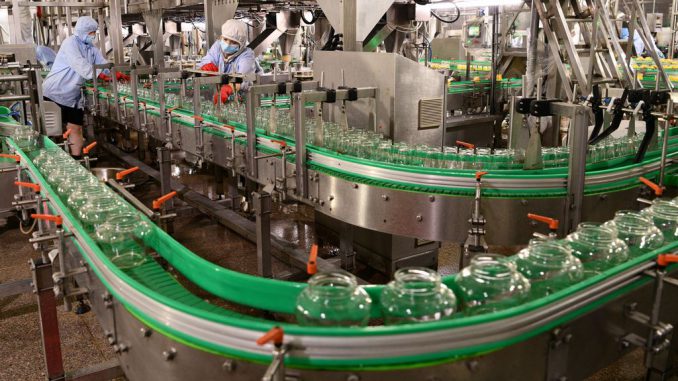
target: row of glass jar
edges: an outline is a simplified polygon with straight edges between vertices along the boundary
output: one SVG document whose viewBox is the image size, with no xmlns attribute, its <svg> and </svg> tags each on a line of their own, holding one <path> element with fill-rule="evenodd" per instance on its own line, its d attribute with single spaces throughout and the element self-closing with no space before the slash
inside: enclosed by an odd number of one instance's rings
<svg viewBox="0 0 678 381">
<path fill-rule="evenodd" d="M 80 222 L 87 233 L 91 235 L 115 265 L 122 269 L 128 269 L 141 265 L 149 259 L 144 241 L 152 231 L 150 224 L 143 219 L 137 210 L 131 207 L 87 170 L 62 150 L 58 148 L 38 150 L 33 156 L 33 162 L 70 211 Z"/>
<path fill-rule="evenodd" d="M 470 265 L 458 274 L 448 289 L 437 272 L 423 268 L 407 268 L 396 271 L 392 282 L 386 285 L 379 296 L 379 304 L 385 324 L 400 324 L 442 320 L 464 315 L 478 315 L 517 306 L 527 301 L 552 294 L 584 279 L 598 274 L 630 259 L 660 248 L 664 242 L 678 240 L 678 202 L 666 200 L 658 200 L 641 212 L 621 211 L 616 213 L 614 219 L 605 223 L 581 223 L 577 230 L 562 240 L 532 240 L 527 247 L 510 258 L 488 253 L 473 258 Z M 296 314 L 299 325 L 359 326 L 368 324 L 373 304 L 370 295 L 359 286 L 351 274 L 339 272 L 317 274 L 310 279 L 307 288 L 298 296 Z"/>
</svg>

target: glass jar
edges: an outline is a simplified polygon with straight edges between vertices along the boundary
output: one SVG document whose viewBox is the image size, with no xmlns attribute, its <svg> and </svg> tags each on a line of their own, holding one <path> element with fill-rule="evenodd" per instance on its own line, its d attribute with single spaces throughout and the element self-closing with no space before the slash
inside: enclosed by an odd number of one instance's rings
<svg viewBox="0 0 678 381">
<path fill-rule="evenodd" d="M 629 255 L 627 246 L 625 242 L 618 238 L 613 230 L 600 224 L 592 223 L 579 223 L 577 230 L 566 237 L 567 243 L 572 250 L 572 254 L 581 261 L 586 271 L 587 276 L 594 275 L 623 262 L 627 260 Z"/>
<path fill-rule="evenodd" d="M 550 240 L 548 241 L 534 242 L 514 256 L 510 258 L 516 266 L 517 270 L 529 280 L 531 285 L 531 295 L 536 298 L 549 295 L 579 281 L 583 278 L 583 267 L 581 261 L 572 255 L 572 250 L 565 244 L 559 241 Z"/>
<path fill-rule="evenodd" d="M 126 250 L 131 247 L 138 246 L 143 243 L 144 238 L 150 234 L 151 230 L 150 224 L 141 218 L 138 212 L 128 209 L 120 213 L 109 216 L 106 222 L 96 227 L 95 238 L 99 243 L 103 251 L 114 255 Z"/>
<path fill-rule="evenodd" d="M 309 279 L 308 286 L 298 295 L 296 303 L 296 316 L 298 324 L 308 326 L 364 326 L 368 323 L 370 315 L 371 299 L 365 290 L 358 286 L 356 279 L 352 274 L 338 271 L 327 273 L 317 273 Z"/>
<path fill-rule="evenodd" d="M 527 299 L 531 287 L 527 278 L 517 271 L 515 265 L 502 256 L 494 254 L 479 254 L 472 259 L 470 265 L 462 270 L 457 276 L 455 281 L 456 293 L 461 300 L 462 310 L 466 315 L 474 315 L 492 312 L 520 305 Z"/>
<path fill-rule="evenodd" d="M 39 150 L 35 156 L 33 157 L 32 161 L 35 166 L 40 169 L 45 162 L 49 161 L 53 157 L 60 157 L 65 159 L 70 157 L 60 148 L 56 147 L 52 147 L 50 148 L 46 148 Z"/>
<path fill-rule="evenodd" d="M 613 229 L 616 233 L 618 238 L 623 240 L 629 248 L 629 252 L 630 256 L 638 256 L 661 247 L 664 241 L 663 233 L 654 225 L 651 219 L 637 212 L 628 210 L 623 210 L 615 213 L 614 219 L 607 222 L 603 226 Z"/>
<path fill-rule="evenodd" d="M 133 268 L 141 265 L 146 262 L 149 258 L 145 251 L 143 247 L 135 244 L 124 248 L 120 250 L 115 252 L 110 258 L 113 264 L 119 268 L 124 270 Z"/>
<path fill-rule="evenodd" d="M 650 217 L 655 226 L 662 232 L 666 241 L 670 242 L 678 239 L 678 204 L 670 201 L 662 200 L 655 200 L 651 206 L 642 210 L 642 214 Z"/>
<path fill-rule="evenodd" d="M 383 288 L 381 295 L 381 301 L 382 311 L 386 324 L 401 324 L 441 320 L 449 318 L 455 312 L 457 303 L 454 293 L 445 285 L 441 281 L 441 277 L 437 272 L 427 268 L 412 268 L 399 269 L 394 275 L 394 279 Z"/>
<path fill-rule="evenodd" d="M 38 140 L 41 135 L 30 126 L 21 125 L 16 127 L 12 135 L 13 140 L 14 140 L 18 147 L 25 151 L 32 151 L 38 148 Z"/>
<path fill-rule="evenodd" d="M 61 166 L 73 165 L 76 164 L 75 160 L 63 151 L 59 150 L 51 154 L 46 154 L 46 156 L 43 160 L 42 155 L 36 164 L 43 174 L 47 174 L 51 170 Z M 56 153 L 60 151 L 64 153 Z"/>
<path fill-rule="evenodd" d="M 76 189 L 80 186 L 87 184 L 99 185 L 98 180 L 92 175 L 86 171 L 76 171 L 65 176 L 65 177 L 56 188 L 57 192 L 63 197 L 67 197 Z"/>
<path fill-rule="evenodd" d="M 67 203 L 71 210 L 79 213 L 82 209 L 89 199 L 99 197 L 112 195 L 109 189 L 101 184 L 96 183 L 92 184 L 87 183 L 85 184 L 81 184 L 70 193 L 67 200 Z"/>
<path fill-rule="evenodd" d="M 80 168 L 81 169 L 86 172 L 83 167 L 73 164 L 55 165 L 46 167 L 43 171 L 47 180 L 54 189 L 58 189 L 62 182 L 66 181 L 66 178 L 76 172 L 80 172 Z"/>
<path fill-rule="evenodd" d="M 93 233 L 101 225 L 112 215 L 122 213 L 126 207 L 118 198 L 113 195 L 109 194 L 91 198 L 83 205 L 83 206 L 79 212 L 81 220 L 85 228 L 89 233 Z"/>
</svg>

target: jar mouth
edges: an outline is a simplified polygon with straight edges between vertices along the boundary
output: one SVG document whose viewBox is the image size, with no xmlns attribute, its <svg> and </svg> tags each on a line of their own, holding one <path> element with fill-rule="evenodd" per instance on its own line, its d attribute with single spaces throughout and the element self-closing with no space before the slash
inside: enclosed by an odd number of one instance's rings
<svg viewBox="0 0 678 381">
<path fill-rule="evenodd" d="M 429 292 L 439 287 L 441 283 L 441 277 L 436 271 L 426 268 L 413 267 L 398 270 L 394 275 L 395 282 L 399 287 L 399 288 L 405 292 L 413 293 L 424 292 Z"/>
<path fill-rule="evenodd" d="M 577 239 L 586 241 L 591 242 L 608 243 L 613 241 L 616 237 L 615 231 L 602 225 L 598 223 L 585 222 L 579 224 L 576 231 Z"/>
<path fill-rule="evenodd" d="M 678 204 L 670 201 L 660 200 L 656 200 L 650 208 L 651 213 L 661 218 L 672 220 L 678 220 Z"/>
<path fill-rule="evenodd" d="M 352 293 L 358 285 L 355 277 L 349 273 L 335 272 L 329 273 L 318 273 L 311 277 L 308 282 L 308 287 L 312 288 L 314 292 L 317 292 L 326 295 L 348 295 Z"/>
<path fill-rule="evenodd" d="M 632 211 L 625 210 L 617 212 L 613 221 L 620 231 L 626 233 L 639 234 L 643 234 L 654 225 L 649 219 L 638 213 Z"/>
<path fill-rule="evenodd" d="M 470 267 L 472 272 L 478 277 L 490 280 L 505 280 L 511 278 L 515 270 L 514 266 L 505 259 L 505 257 L 495 254 L 483 254 L 477 256 L 472 259 Z"/>
<path fill-rule="evenodd" d="M 545 241 L 534 245 L 528 248 L 529 252 L 529 257 L 533 259 L 533 261 L 552 267 L 560 267 L 564 263 L 566 263 L 571 255 L 572 250 L 564 245 L 557 242 Z"/>
</svg>

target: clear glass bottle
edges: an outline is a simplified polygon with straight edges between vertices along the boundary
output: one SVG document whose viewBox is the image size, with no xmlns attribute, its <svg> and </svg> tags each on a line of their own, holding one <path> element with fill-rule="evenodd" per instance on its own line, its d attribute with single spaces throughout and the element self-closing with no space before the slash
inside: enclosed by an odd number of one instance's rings
<svg viewBox="0 0 678 381">
<path fill-rule="evenodd" d="M 531 286 L 527 278 L 517 271 L 515 265 L 502 256 L 495 254 L 479 254 L 472 259 L 470 265 L 462 270 L 455 279 L 455 293 L 461 299 L 462 311 L 467 315 L 475 315 L 497 311 L 522 304 L 529 296 Z"/>
<path fill-rule="evenodd" d="M 655 226 L 662 232 L 666 241 L 669 242 L 674 241 L 678 239 L 678 203 L 665 200 L 655 200 L 651 206 L 642 210 L 642 214 L 650 217 Z"/>
<path fill-rule="evenodd" d="M 372 300 L 365 290 L 358 286 L 356 279 L 352 274 L 338 271 L 327 273 L 317 273 L 310 278 L 307 287 L 298 295 L 296 303 L 296 316 L 298 324 L 308 326 L 366 326 L 369 320 Z"/>
<path fill-rule="evenodd" d="M 613 229 L 616 233 L 618 238 L 623 240 L 629 248 L 629 252 L 630 256 L 638 256 L 661 247 L 664 241 L 663 233 L 655 226 L 650 218 L 634 211 L 626 210 L 616 211 L 614 220 L 607 221 L 603 226 Z"/>
<path fill-rule="evenodd" d="M 128 209 L 120 213 L 109 216 L 106 222 L 97 227 L 94 237 L 98 242 L 104 252 L 109 254 L 116 255 L 128 249 L 143 245 L 144 238 L 148 236 L 152 230 L 150 224 L 141 218 L 138 212 Z"/>
<path fill-rule="evenodd" d="M 140 266 L 147 261 L 150 257 L 146 254 L 145 250 L 142 246 L 138 245 L 131 245 L 120 250 L 115 252 L 110 259 L 117 267 L 124 270 L 129 269 Z"/>
<path fill-rule="evenodd" d="M 426 268 L 411 267 L 400 269 L 394 274 L 394 280 L 390 282 L 383 288 L 380 299 L 384 318 L 386 324 L 402 324 L 449 319 L 456 310 L 457 302 L 456 297 L 452 291 L 441 282 L 441 277 L 436 271 Z"/>
<path fill-rule="evenodd" d="M 531 285 L 531 295 L 536 298 L 546 296 L 577 282 L 583 279 L 583 267 L 581 261 L 572 255 L 572 250 L 565 244 L 559 241 L 551 240 L 532 243 L 526 248 L 510 258 L 516 266 L 517 270 L 529 280 Z"/>
<path fill-rule="evenodd" d="M 618 238 L 613 230 L 596 223 L 579 223 L 577 230 L 569 235 L 565 239 L 572 250 L 572 254 L 581 261 L 586 271 L 585 276 L 594 275 L 616 265 L 624 262 L 628 259 L 629 255 L 628 247 L 625 242 Z"/>
</svg>

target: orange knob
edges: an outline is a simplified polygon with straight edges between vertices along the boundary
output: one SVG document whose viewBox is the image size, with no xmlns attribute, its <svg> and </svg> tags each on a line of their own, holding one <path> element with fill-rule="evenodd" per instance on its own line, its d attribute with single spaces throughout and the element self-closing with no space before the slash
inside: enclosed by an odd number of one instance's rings
<svg viewBox="0 0 678 381">
<path fill-rule="evenodd" d="M 97 145 L 97 143 L 96 141 L 91 143 L 82 149 L 84 154 L 89 154 L 92 149 Z"/>
<path fill-rule="evenodd" d="M 55 223 L 57 226 L 61 226 L 63 222 L 63 221 L 62 217 L 58 215 L 40 214 L 31 214 L 31 217 L 35 219 L 39 219 L 47 221 L 51 221 Z"/>
<path fill-rule="evenodd" d="M 235 129 L 235 127 L 230 125 L 225 125 L 223 126 L 231 131 L 231 133 L 234 133 Z"/>
<path fill-rule="evenodd" d="M 128 175 L 139 170 L 139 167 L 135 167 L 137 166 L 124 170 L 120 171 L 116 173 L 116 180 L 120 181 L 121 180 L 122 180 Z"/>
<path fill-rule="evenodd" d="M 266 344 L 270 342 L 277 346 L 282 345 L 284 336 L 284 332 L 282 328 L 278 327 L 273 327 L 272 329 L 256 340 L 257 345 L 261 346 Z"/>
<path fill-rule="evenodd" d="M 65 139 L 67 139 L 72 132 L 72 128 L 67 129 L 63 134 L 62 137 Z"/>
<path fill-rule="evenodd" d="M 283 149 L 287 147 L 287 143 L 285 141 L 281 140 L 271 140 L 271 142 L 279 144 L 281 149 Z"/>
<path fill-rule="evenodd" d="M 311 248 L 310 254 L 307 263 L 307 273 L 310 275 L 317 273 L 317 262 L 318 250 L 318 246 L 317 244 L 313 244 Z"/>
<path fill-rule="evenodd" d="M 456 143 L 457 147 L 458 146 L 464 147 L 470 149 L 474 149 L 476 145 L 462 141 L 457 140 Z"/>
<path fill-rule="evenodd" d="M 671 263 L 678 263 L 678 255 L 676 254 L 660 254 L 657 258 L 657 264 L 660 266 L 665 267 L 669 265 Z"/>
<path fill-rule="evenodd" d="M 172 191 L 154 200 L 153 199 L 152 205 L 153 209 L 158 210 L 163 204 L 177 195 L 177 191 Z"/>
<path fill-rule="evenodd" d="M 663 192 L 664 189 L 657 184 L 644 177 L 639 177 L 640 182 L 641 182 L 647 186 L 654 191 L 655 195 L 659 197 L 662 196 Z"/>
<path fill-rule="evenodd" d="M 7 154 L 0 153 L 0 157 L 5 158 L 14 159 L 16 163 L 19 163 L 20 161 L 20 157 L 19 155 Z"/>
<path fill-rule="evenodd" d="M 193 115 L 193 119 L 198 120 L 196 121 L 203 122 L 204 120 L 204 118 L 202 116 L 198 115 Z"/>
<path fill-rule="evenodd" d="M 478 171 L 475 173 L 475 177 L 477 181 L 480 181 L 483 176 L 489 173 L 485 171 Z"/>
<path fill-rule="evenodd" d="M 178 108 L 178 106 L 176 107 L 172 107 L 168 109 L 167 110 L 168 113 L 171 113 Z"/>
<path fill-rule="evenodd" d="M 528 218 L 537 221 L 542 222 L 548 224 L 550 230 L 557 230 L 559 226 L 559 221 L 555 219 L 548 217 L 540 215 L 529 213 L 527 214 Z"/>
<path fill-rule="evenodd" d="M 16 186 L 29 188 L 33 190 L 34 192 L 39 193 L 40 193 L 41 188 L 39 184 L 29 183 L 31 182 L 25 182 L 15 181 L 14 183 Z"/>
</svg>

